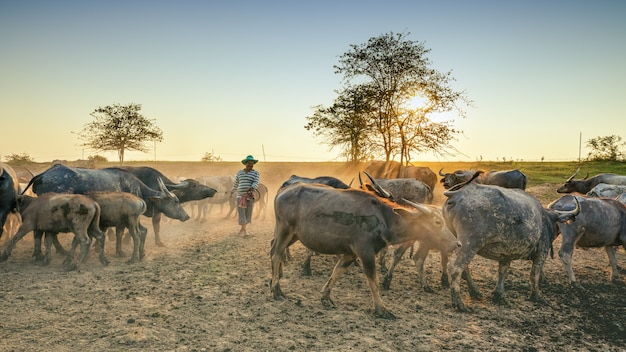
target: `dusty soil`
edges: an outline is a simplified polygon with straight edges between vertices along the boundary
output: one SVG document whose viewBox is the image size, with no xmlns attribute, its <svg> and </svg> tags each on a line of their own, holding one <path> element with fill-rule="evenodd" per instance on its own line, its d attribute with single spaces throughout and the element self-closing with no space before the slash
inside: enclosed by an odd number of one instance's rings
<svg viewBox="0 0 626 352">
<path fill-rule="evenodd" d="M 391 289 L 383 292 L 383 302 L 399 319 L 390 321 L 373 317 L 371 299 L 364 275 L 357 266 L 349 269 L 332 293 L 336 308 L 325 308 L 320 301 L 320 290 L 330 274 L 334 263 L 332 255 L 313 257 L 311 278 L 300 276 L 300 262 L 304 257 L 304 248 L 297 243 L 291 248 L 295 259 L 286 266 L 281 285 L 289 300 L 273 301 L 268 284 L 270 276 L 269 243 L 273 235 L 272 198 L 278 184 L 293 172 L 303 176 L 334 175 L 347 182 L 357 174 L 352 170 L 337 169 L 326 170 L 314 165 L 309 170 L 300 164 L 295 172 L 293 165 L 264 166 L 259 162 L 262 179 L 270 188 L 270 204 L 265 215 L 253 220 L 250 226 L 253 236 L 240 238 L 235 218 L 227 219 L 215 208 L 207 221 L 168 221 L 162 224 L 162 237 L 167 247 L 156 247 L 149 219 L 142 222 L 150 228 L 144 262 L 128 265 L 125 258 L 115 257 L 114 241 L 108 241 L 106 249 L 111 265 L 102 268 L 95 255 L 90 255 L 77 271 L 65 272 L 62 268 L 63 257 L 55 256 L 49 267 L 35 264 L 32 257 L 32 235 L 21 241 L 6 262 L 0 264 L 0 351 L 258 351 L 316 350 L 325 351 L 398 351 L 407 350 L 430 351 L 623 351 L 626 347 L 626 286 L 609 283 L 606 253 L 601 249 L 575 250 L 574 269 L 582 289 L 574 290 L 568 287 L 562 265 L 557 256 L 546 263 L 544 271 L 549 284 L 543 286 L 543 292 L 551 303 L 549 307 L 536 305 L 528 300 L 530 261 L 514 262 L 506 286 L 508 306 L 495 305 L 489 300 L 497 275 L 497 263 L 478 257 L 471 263 L 474 276 L 485 297 L 482 301 L 471 300 L 464 286 L 464 301 L 474 309 L 474 313 L 459 313 L 451 308 L 449 291 L 441 288 L 438 253 L 431 253 L 425 268 L 436 293 L 426 293 L 417 287 L 414 264 L 405 258 L 397 267 Z M 186 176 L 233 174 L 240 167 L 235 164 L 217 167 L 185 167 L 167 164 L 156 166 L 173 177 Z M 545 203 L 556 198 L 555 185 L 541 185 L 528 189 Z M 618 265 L 626 268 L 626 255 L 622 248 L 618 252 Z M 67 248 L 71 240 L 70 234 L 59 236 Z M 434 202 L 441 202 L 444 198 L 439 187 Z"/>
</svg>

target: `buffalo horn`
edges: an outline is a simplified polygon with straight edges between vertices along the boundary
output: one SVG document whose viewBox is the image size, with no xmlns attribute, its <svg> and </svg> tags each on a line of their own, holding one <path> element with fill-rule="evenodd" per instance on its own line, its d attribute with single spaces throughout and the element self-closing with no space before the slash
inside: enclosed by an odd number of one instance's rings
<svg viewBox="0 0 626 352">
<path fill-rule="evenodd" d="M 167 195 L 167 196 L 171 198 L 175 198 L 175 195 L 168 190 L 164 184 L 161 178 L 162 177 L 157 177 L 157 180 L 161 189 L 161 191 Z"/>
<path fill-rule="evenodd" d="M 442 172 L 443 168 L 442 167 L 439 171 L 439 175 L 443 177 L 446 175 L 443 173 Z"/>
<path fill-rule="evenodd" d="M 575 176 L 577 175 L 580 170 L 580 168 L 578 168 L 574 174 L 566 181 L 566 183 L 572 181 Z"/>
<path fill-rule="evenodd" d="M 410 201 L 404 198 L 402 198 L 403 201 L 412 206 L 416 208 L 421 212 L 427 215 L 431 215 L 432 214 L 432 210 L 425 206 L 421 204 Z"/>
<path fill-rule="evenodd" d="M 368 177 L 371 180 L 372 184 L 375 188 L 384 198 L 388 198 L 389 199 L 392 197 L 390 193 L 386 190 L 377 182 L 375 180 L 367 171 L 364 171 L 364 172 Z"/>
</svg>

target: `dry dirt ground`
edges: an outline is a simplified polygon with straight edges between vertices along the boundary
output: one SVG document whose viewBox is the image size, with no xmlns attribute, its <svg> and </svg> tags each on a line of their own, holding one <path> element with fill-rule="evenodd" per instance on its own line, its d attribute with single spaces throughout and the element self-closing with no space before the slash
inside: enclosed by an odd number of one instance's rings
<svg viewBox="0 0 626 352">
<path fill-rule="evenodd" d="M 270 188 L 270 204 L 264 219 L 262 215 L 249 226 L 254 236 L 240 238 L 235 218 L 227 219 L 215 208 L 206 223 L 169 221 L 162 225 L 162 237 L 167 247 L 156 247 L 149 219 L 142 220 L 149 228 L 145 260 L 138 264 L 126 264 L 127 258 L 115 258 L 114 242 L 108 240 L 106 250 L 111 265 L 102 268 L 95 255 L 91 254 L 77 271 L 65 272 L 62 268 L 63 257 L 55 256 L 49 267 L 35 264 L 32 257 L 32 235 L 23 239 L 6 262 L 0 264 L 0 351 L 406 351 L 626 351 L 626 286 L 609 283 L 606 253 L 601 249 L 575 250 L 574 269 L 582 290 L 569 289 L 559 256 L 548 260 L 544 268 L 549 284 L 543 286 L 543 292 L 551 303 L 549 307 L 536 305 L 528 300 L 530 261 L 515 261 L 505 287 L 509 306 L 494 305 L 489 299 L 497 276 L 497 263 L 477 256 L 472 263 L 473 274 L 485 297 L 482 301 L 472 300 L 464 286 L 463 299 L 474 309 L 474 313 L 460 313 L 452 309 L 448 290 L 442 289 L 438 279 L 441 272 L 438 253 L 431 253 L 426 264 L 426 272 L 436 293 L 426 293 L 417 287 L 415 267 L 406 257 L 397 267 L 391 289 L 383 292 L 383 302 L 399 319 L 390 321 L 373 317 L 370 294 L 364 275 L 357 266 L 351 267 L 339 281 L 332 294 L 336 308 L 325 308 L 320 301 L 320 290 L 331 273 L 334 262 L 332 256 L 315 256 L 312 262 L 313 276 L 300 276 L 300 262 L 304 257 L 304 248 L 297 243 L 291 248 L 295 260 L 286 266 L 281 285 L 289 300 L 273 301 L 268 284 L 270 278 L 269 243 L 273 235 L 272 198 L 278 184 L 293 172 L 304 176 L 333 175 L 349 182 L 355 170 L 323 170 L 317 166 L 306 170 L 300 165 L 296 173 L 287 165 L 274 169 L 258 164 L 263 180 Z M 158 165 L 173 177 L 205 175 L 233 174 L 240 167 L 235 164 L 218 168 L 186 169 L 182 166 Z M 556 198 L 555 185 L 542 185 L 528 189 L 545 203 Z M 626 268 L 626 255 L 622 248 L 618 252 L 618 265 Z M 441 202 L 444 198 L 439 187 L 434 202 Z M 67 248 L 72 235 L 61 236 Z"/>
</svg>

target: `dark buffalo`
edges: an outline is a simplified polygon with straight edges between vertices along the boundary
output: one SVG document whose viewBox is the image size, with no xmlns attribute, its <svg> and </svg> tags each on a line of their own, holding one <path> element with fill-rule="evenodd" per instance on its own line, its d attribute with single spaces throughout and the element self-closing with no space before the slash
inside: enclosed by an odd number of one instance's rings
<svg viewBox="0 0 626 352">
<path fill-rule="evenodd" d="M 437 174 L 428 167 L 412 166 L 406 166 L 400 173 L 399 177 L 406 178 L 413 178 L 421 181 L 428 186 L 433 193 L 438 180 L 437 178 Z"/>
<path fill-rule="evenodd" d="M 432 243 L 428 242 L 420 242 L 416 253 L 412 254 L 412 258 L 416 267 L 418 275 L 418 282 L 421 288 L 426 292 L 433 293 L 434 291 L 430 286 L 424 274 L 424 263 L 430 251 L 435 250 L 439 251 L 441 256 L 441 266 L 442 270 L 441 281 L 442 287 L 449 287 L 449 281 L 447 273 L 448 253 L 445 248 L 437 248 L 431 247 Z M 415 241 L 410 241 L 394 246 L 392 261 L 388 269 L 384 267 L 385 263 L 383 253 L 386 250 L 382 250 L 379 254 L 379 265 L 382 271 L 386 271 L 382 284 L 383 289 L 389 289 L 390 287 L 396 265 L 398 264 L 405 252 L 409 249 L 412 251 Z M 439 208 L 432 207 L 433 211 L 441 213 L 441 209 Z M 445 231 L 449 231 L 446 227 Z"/>
<path fill-rule="evenodd" d="M 559 256 L 564 265 L 567 276 L 570 284 L 576 285 L 576 281 L 572 266 L 572 258 L 575 247 L 586 248 L 595 248 L 604 247 L 608 257 L 611 269 L 610 277 L 613 283 L 622 283 L 617 266 L 615 246 L 622 246 L 626 251 L 626 207 L 617 200 L 608 198 L 591 198 L 579 196 L 566 195 L 549 204 L 549 208 L 562 211 L 571 209 L 580 203 L 580 214 L 571 222 L 558 224 L 559 231 L 562 237 L 562 243 L 559 252 Z"/>
<path fill-rule="evenodd" d="M 513 170 L 481 172 L 480 176 L 473 182 L 480 184 L 500 186 L 501 187 L 525 190 L 527 185 L 527 176 L 519 170 Z M 443 177 L 440 181 L 445 189 L 449 189 L 454 186 L 468 181 L 477 172 L 474 170 L 458 170 L 453 173 L 443 173 L 441 168 L 438 174 Z"/>
<path fill-rule="evenodd" d="M 390 192 L 393 200 L 401 204 L 403 203 L 403 199 L 418 203 L 432 203 L 433 197 L 433 192 L 431 188 L 421 181 L 414 178 L 403 178 L 385 179 L 377 178 L 376 181 L 386 190 Z"/>
<path fill-rule="evenodd" d="M 223 213 L 224 204 L 230 205 L 230 194 L 235 178 L 232 174 L 227 176 L 205 176 L 197 177 L 196 180 L 201 183 L 217 190 L 217 192 L 214 196 L 200 200 L 191 204 L 192 208 L 192 218 L 193 216 L 193 206 L 197 207 L 197 213 L 195 219 L 198 221 L 205 221 L 208 214 L 214 205 L 219 205 L 221 210 L 220 213 Z"/>
<path fill-rule="evenodd" d="M 19 183 L 15 172 L 11 166 L 4 163 L 0 163 L 0 239 L 4 231 L 5 224 L 10 213 L 15 209 L 17 196 L 19 193 Z"/>
<path fill-rule="evenodd" d="M 279 187 L 278 193 L 289 186 L 297 183 L 318 184 L 340 189 L 348 189 L 351 187 L 337 178 L 330 176 L 321 176 L 310 178 L 293 175 Z M 304 261 L 303 261 L 301 274 L 304 276 L 311 276 L 311 259 L 316 253 L 310 250 L 307 250 L 307 255 Z M 288 247 L 285 251 L 285 259 L 291 260 L 291 255 Z"/>
<path fill-rule="evenodd" d="M 626 191 L 626 185 L 615 185 L 611 184 L 599 183 L 589 191 L 586 195 L 590 197 L 614 198 L 620 195 Z"/>
<path fill-rule="evenodd" d="M 623 204 L 626 204 L 626 192 L 623 193 L 615 198 L 615 199 Z"/>
<path fill-rule="evenodd" d="M 100 169 L 90 169 L 72 168 L 57 164 L 32 179 L 29 184 L 33 186 L 33 191 L 38 195 L 50 192 L 85 194 L 95 192 L 127 192 L 135 195 L 142 199 L 147 205 L 145 216 L 150 217 L 162 213 L 171 218 L 185 221 L 190 218 L 181 206 L 178 197 L 167 189 L 161 180 L 158 190 L 151 188 L 131 173 L 123 169 L 115 167 Z"/>
<path fill-rule="evenodd" d="M 287 187 L 275 197 L 275 210 L 276 224 L 271 251 L 272 273 L 271 290 L 275 299 L 285 299 L 279 283 L 282 272 L 282 256 L 286 248 L 298 240 L 306 247 L 319 253 L 341 255 L 330 278 L 323 288 L 322 302 L 326 305 L 333 305 L 330 295 L 332 287 L 349 266 L 358 258 L 365 274 L 371 291 L 376 316 L 394 319 L 394 315 L 385 308 L 380 295 L 375 260 L 376 253 L 387 245 L 401 243 L 412 240 L 447 242 L 450 250 L 457 248 L 459 244 L 454 237 L 441 230 L 445 228 L 441 217 L 427 206 L 414 203 L 409 207 L 404 207 L 380 198 L 372 193 L 357 189 L 336 189 L 328 186 L 300 183 Z"/>
<path fill-rule="evenodd" d="M 381 178 L 394 178 L 399 177 L 400 173 L 401 165 L 398 161 L 371 161 L 365 166 L 364 171 L 371 175 L 374 179 Z"/>
<path fill-rule="evenodd" d="M 70 232 L 74 233 L 76 243 L 80 244 L 80 253 L 78 257 L 69 256 L 64 263 L 66 270 L 75 270 L 84 259 L 89 249 L 90 237 L 95 238 L 99 244 L 100 252 L 100 261 L 105 267 L 109 263 L 104 254 L 104 235 L 99 227 L 101 208 L 95 201 L 84 195 L 76 194 L 62 194 L 48 193 L 33 197 L 22 195 L 18 197 L 17 206 L 22 218 L 22 224 L 15 236 L 11 238 L 8 244 L 0 255 L 0 261 L 5 261 L 9 256 L 18 241 L 28 233 L 34 231 L 41 238 L 42 232 L 55 233 Z M 46 252 L 49 253 L 52 240 L 51 236 L 46 236 Z"/>
<path fill-rule="evenodd" d="M 588 179 L 588 174 L 584 179 L 578 180 L 573 180 L 580 170 L 581 169 L 578 169 L 562 186 L 557 189 L 557 193 L 575 193 L 586 194 L 599 184 L 602 183 L 616 185 L 626 185 L 626 176 L 624 176 L 608 173 L 599 174 Z"/>
<path fill-rule="evenodd" d="M 160 179 L 167 189 L 173 193 L 178 199 L 180 203 L 204 199 L 214 196 L 218 190 L 201 183 L 193 179 L 186 179 L 181 182 L 174 182 L 168 178 L 159 171 L 153 168 L 144 166 L 138 167 L 123 166 L 119 168 L 129 172 L 135 176 L 151 189 L 160 189 Z M 153 228 L 155 235 L 155 244 L 158 246 L 164 246 L 160 237 L 160 231 L 161 211 L 155 208 L 151 215 Z M 171 217 L 166 212 L 166 216 Z"/>
<path fill-rule="evenodd" d="M 489 259 L 499 261 L 499 277 L 493 293 L 493 300 L 497 303 L 505 303 L 504 284 L 512 260 L 523 259 L 532 261 L 530 286 L 532 300 L 545 303 L 539 288 L 539 280 L 544 263 L 557 233 L 557 223 L 571 220 L 579 212 L 579 207 L 567 212 L 560 212 L 545 208 L 531 195 L 519 189 L 510 189 L 473 183 L 463 183 L 444 193 L 448 198 L 443 206 L 443 216 L 448 227 L 457 237 L 462 244 L 461 248 L 451 260 L 448 266 L 451 284 L 451 295 L 453 307 L 461 311 L 468 311 L 460 296 L 460 280 L 463 272 L 468 283 L 471 296 L 475 298 L 481 298 L 480 291 L 471 278 L 467 269 L 473 257 L 477 254 Z M 473 178 L 478 176 L 478 171 Z"/>
<path fill-rule="evenodd" d="M 334 188 L 341 189 L 347 189 L 351 187 L 339 179 L 331 176 L 320 176 L 311 178 L 307 177 L 303 177 L 295 175 L 293 175 L 279 187 L 279 191 L 286 187 L 295 183 L 321 184 L 329 186 Z"/>
</svg>

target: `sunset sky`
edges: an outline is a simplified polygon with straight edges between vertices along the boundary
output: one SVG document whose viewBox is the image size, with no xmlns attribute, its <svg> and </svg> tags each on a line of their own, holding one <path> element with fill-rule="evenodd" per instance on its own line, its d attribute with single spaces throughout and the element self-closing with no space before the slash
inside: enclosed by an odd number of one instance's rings
<svg viewBox="0 0 626 352">
<path fill-rule="evenodd" d="M 249 154 L 266 161 L 341 161 L 338 148 L 332 150 L 303 127 L 317 105 L 331 105 L 342 82 L 332 67 L 351 46 L 388 32 L 409 33 L 408 39 L 425 43 L 434 68 L 443 72 L 452 70 L 454 89 L 463 90 L 476 106 L 467 108 L 467 118 L 455 118 L 455 126 L 465 132 L 452 144 L 464 154 L 441 160 L 430 154 L 412 156 L 414 160 L 472 161 L 479 160 L 574 160 L 579 156 L 579 139 L 582 132 L 583 157 L 587 154 L 586 141 L 597 136 L 619 135 L 626 140 L 626 1 L 337 1 L 131 1 L 0 1 L 0 118 L 3 126 L 0 141 L 0 155 L 27 153 L 38 162 L 87 158 L 97 152 L 83 149 L 75 133 L 93 119 L 89 114 L 101 105 L 141 103 L 143 116 L 155 120 L 164 133 L 164 140 L 148 153 L 128 152 L 126 160 L 198 160 L 208 151 L 228 161 L 239 160 Z M 115 161 L 116 153 L 97 153 Z"/>
</svg>

